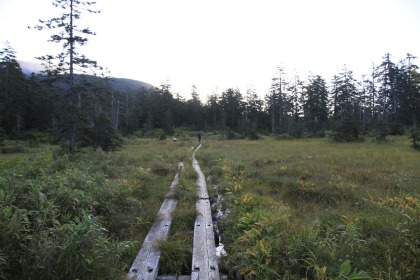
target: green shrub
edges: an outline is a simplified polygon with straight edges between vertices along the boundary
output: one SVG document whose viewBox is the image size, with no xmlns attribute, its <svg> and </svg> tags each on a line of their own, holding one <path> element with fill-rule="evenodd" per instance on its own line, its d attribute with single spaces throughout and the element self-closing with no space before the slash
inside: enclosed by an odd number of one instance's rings
<svg viewBox="0 0 420 280">
<path fill-rule="evenodd" d="M 229 130 L 226 135 L 226 139 L 229 140 L 239 139 L 238 138 L 238 137 L 234 131 Z"/>
<path fill-rule="evenodd" d="M 259 140 L 260 138 L 258 134 L 255 130 L 251 130 L 249 134 L 248 135 L 248 139 L 253 140 Z"/>
<path fill-rule="evenodd" d="M 6 154 L 19 153 L 24 153 L 28 152 L 28 148 L 26 143 L 22 141 L 16 140 L 4 140 L 0 147 L 1 147 L 1 149 L 2 153 Z"/>
<path fill-rule="evenodd" d="M 332 139 L 337 142 L 348 142 L 359 141 L 359 136 L 360 132 L 356 122 L 355 118 L 351 112 L 345 112 L 341 118 L 341 119 L 336 121 L 336 125 L 335 130 L 332 135 Z"/>
<path fill-rule="evenodd" d="M 165 140 L 166 139 L 166 135 L 165 134 L 161 134 L 158 139 L 161 140 Z"/>
<path fill-rule="evenodd" d="M 5 140 L 8 139 L 8 136 L 5 132 L 4 128 L 0 127 L 0 143 Z"/>
<path fill-rule="evenodd" d="M 388 133 L 390 134 L 388 135 L 404 135 L 405 133 L 405 129 L 404 125 L 403 125 L 399 123 L 393 123 L 391 124 L 390 124 Z"/>
<path fill-rule="evenodd" d="M 138 131 L 135 131 L 132 135 L 138 138 L 143 138 L 144 136 L 144 132 L 140 130 L 136 130 Z"/>
<path fill-rule="evenodd" d="M 125 253 L 132 253 L 135 243 L 121 241 L 134 230 L 139 231 L 139 224 L 132 224 L 135 219 L 143 215 L 141 200 L 144 196 L 144 184 L 136 179 L 110 180 L 109 173 L 113 176 L 130 161 L 126 154 L 110 155 L 100 151 L 74 154 L 72 157 L 46 153 L 29 158 L 17 157 L 12 160 L 0 162 L 0 278 L 9 279 L 124 279 L 123 268 L 127 265 L 121 261 Z"/>
<path fill-rule="evenodd" d="M 157 129 L 153 129 L 150 134 L 150 137 L 155 138 L 161 137 L 160 136 L 165 134 L 164 130 L 159 128 L 155 128 Z"/>
<path fill-rule="evenodd" d="M 151 169 L 154 174 L 162 176 L 166 176 L 170 173 L 171 169 L 167 164 L 167 163 L 161 160 L 154 163 L 152 169 Z"/>
<path fill-rule="evenodd" d="M 288 134 L 277 134 L 279 135 L 275 135 L 275 139 L 280 140 L 291 140 L 294 138 Z"/>
</svg>

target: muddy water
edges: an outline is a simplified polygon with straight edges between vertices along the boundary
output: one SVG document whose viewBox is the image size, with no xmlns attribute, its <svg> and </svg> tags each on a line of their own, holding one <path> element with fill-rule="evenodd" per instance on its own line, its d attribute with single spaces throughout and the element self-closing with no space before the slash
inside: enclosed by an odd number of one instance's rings
<svg viewBox="0 0 420 280">
<path fill-rule="evenodd" d="M 215 238 L 216 248 L 216 253 L 217 257 L 226 256 L 227 254 L 225 250 L 224 249 L 224 245 L 223 245 L 221 236 L 220 231 L 218 227 L 218 223 L 228 216 L 229 212 L 229 210 L 227 206 L 226 209 L 223 209 L 222 204 L 223 200 L 224 202 L 224 197 L 219 191 L 218 185 L 212 184 L 213 187 L 216 192 L 217 196 L 211 199 L 212 207 L 212 209 L 217 209 L 212 214 L 213 225 Z M 211 178 L 210 175 L 207 179 L 210 184 L 211 182 Z"/>
</svg>

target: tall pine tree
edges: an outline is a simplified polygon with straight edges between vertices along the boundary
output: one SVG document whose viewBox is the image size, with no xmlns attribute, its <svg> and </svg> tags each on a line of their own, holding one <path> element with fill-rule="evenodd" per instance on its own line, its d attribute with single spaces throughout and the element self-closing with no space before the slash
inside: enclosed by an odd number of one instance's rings
<svg viewBox="0 0 420 280">
<path fill-rule="evenodd" d="M 328 91 L 327 87 L 326 82 L 321 76 L 317 75 L 309 78 L 309 83 L 306 87 L 304 93 L 305 98 L 305 102 L 303 106 L 304 112 L 305 123 L 308 131 L 309 131 L 314 135 L 321 133 L 325 130 L 328 118 Z"/>
<path fill-rule="evenodd" d="M 5 47 L 0 52 L 0 124 L 4 129 L 6 134 L 19 137 L 21 136 L 21 132 L 24 124 L 24 116 L 26 112 L 28 88 L 26 79 L 19 64 L 16 59 L 16 53 L 7 41 Z"/>
<path fill-rule="evenodd" d="M 53 5 L 63 11 L 60 16 L 47 20 L 39 20 L 40 24 L 34 27 L 42 31 L 44 28 L 58 30 L 58 33 L 51 36 L 50 42 L 61 43 L 65 51 L 55 55 L 50 55 L 46 57 L 41 57 L 41 60 L 57 61 L 56 65 L 60 70 L 64 69 L 67 76 L 66 82 L 68 88 L 65 97 L 65 103 L 63 109 L 64 114 L 62 128 L 65 132 L 65 136 L 69 153 L 73 153 L 75 149 L 76 131 L 78 120 L 78 103 L 76 99 L 75 80 L 75 74 L 78 67 L 82 73 L 86 67 L 91 66 L 96 67 L 96 62 L 89 59 L 82 55 L 77 51 L 77 47 L 85 45 L 87 41 L 86 35 L 96 35 L 88 28 L 79 28 L 76 21 L 80 20 L 82 12 L 95 13 L 100 11 L 90 9 L 96 2 L 73 0 L 54 0 Z"/>
</svg>

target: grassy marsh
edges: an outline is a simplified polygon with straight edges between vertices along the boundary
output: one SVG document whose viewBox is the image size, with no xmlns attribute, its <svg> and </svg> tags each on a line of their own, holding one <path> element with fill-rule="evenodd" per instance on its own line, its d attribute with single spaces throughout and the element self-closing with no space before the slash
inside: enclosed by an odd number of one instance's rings
<svg viewBox="0 0 420 280">
<path fill-rule="evenodd" d="M 262 141 L 243 140 L 210 142 L 198 156 L 225 192 L 232 209 L 231 215 L 222 226 L 228 254 L 223 261 L 226 271 L 232 278 L 273 279 L 283 278 L 288 279 L 372 278 L 379 279 L 416 279 L 420 274 L 419 218 L 420 162 L 419 153 L 407 147 L 405 137 L 397 137 L 386 143 L 363 142 L 359 143 L 331 143 L 323 139 L 285 140 L 266 139 Z"/>
<path fill-rule="evenodd" d="M 188 161 L 191 153 L 186 147 L 192 144 L 187 140 L 177 142 L 148 139 L 131 139 L 122 151 L 107 153 L 100 151 L 95 152 L 83 150 L 71 156 L 61 153 L 57 147 L 47 147 L 40 153 L 0 155 L 0 279 L 68 279 L 97 279 L 103 277 L 110 279 L 125 279 L 125 273 L 131 265 L 158 211 L 170 184 L 177 170 L 179 161 Z"/>
<path fill-rule="evenodd" d="M 331 143 L 324 139 L 278 140 L 268 137 L 258 141 L 240 140 L 229 141 L 219 140 L 220 136 L 204 137 L 203 148 L 196 154 L 205 176 L 210 175 L 225 198 L 231 214 L 219 226 L 228 255 L 222 258 L 222 271 L 233 279 L 415 279 L 420 278 L 420 220 L 419 190 L 420 186 L 420 154 L 406 146 L 406 137 L 396 137 L 385 143 Z M 81 279 L 94 279 L 105 275 L 114 279 L 124 279 L 125 272 L 131 265 L 158 211 L 176 171 L 178 162 L 183 161 L 185 166 L 176 194 L 178 201 L 168 241 L 160 243 L 163 253 L 160 274 L 184 274 L 190 271 L 192 249 L 192 233 L 195 217 L 196 175 L 191 165 L 192 146 L 197 145 L 195 138 L 184 136 L 180 141 L 130 138 L 120 152 L 111 153 L 83 151 L 72 156 L 62 154 L 53 147 L 44 147 L 43 152 L 20 155 L 0 155 L 0 200 L 1 204 L 0 223 L 1 229 L 0 278 L 20 279 L 35 275 L 39 279 L 62 278 L 75 274 Z M 63 262 L 72 261 L 72 266 L 63 266 Z M 22 271 L 14 278 L 11 272 Z M 32 265 L 20 269 L 24 263 Z M 210 194 L 215 192 L 209 187 Z"/>
</svg>

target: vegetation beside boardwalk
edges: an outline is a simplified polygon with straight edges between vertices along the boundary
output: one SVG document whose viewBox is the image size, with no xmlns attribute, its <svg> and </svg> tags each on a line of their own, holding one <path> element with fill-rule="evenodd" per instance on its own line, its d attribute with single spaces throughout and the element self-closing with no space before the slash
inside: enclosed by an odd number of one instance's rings
<svg viewBox="0 0 420 280">
<path fill-rule="evenodd" d="M 45 148 L 43 153 L 27 154 L 1 160 L 0 168 L 0 279 L 125 279 L 125 272 L 131 265 L 158 211 L 176 171 L 178 161 L 187 159 L 188 150 L 185 146 L 188 141 L 176 146 L 163 141 L 131 139 L 131 145 L 126 146 L 123 151 L 110 153 L 99 151 L 82 151 L 70 156 L 52 148 Z"/>
<path fill-rule="evenodd" d="M 42 74 L 25 75 L 17 59 L 16 52 L 8 42 L 0 51 L 0 187 L 0 279 L 123 279 L 157 213 L 180 160 L 190 161 L 189 148 L 197 134 L 189 130 L 224 132 L 205 135 L 206 147 L 199 157 L 227 199 L 232 214 L 221 225 L 228 255 L 222 259 L 225 271 L 232 278 L 283 279 L 420 279 L 419 210 L 419 142 L 420 75 L 413 55 L 409 54 L 398 62 L 388 53 L 367 73 L 358 79 L 346 66 L 327 79 L 316 74 L 301 78 L 279 66 L 267 93 L 258 93 L 251 85 L 245 93 L 236 88 L 227 88 L 202 100 L 196 87 L 192 86 L 189 100 L 173 92 L 168 81 L 156 87 L 121 90 L 113 86 L 109 73 L 78 51 L 94 33 L 88 28 L 77 28 L 81 15 L 101 12 L 93 7 L 95 3 L 81 0 L 54 0 L 53 5 L 59 9 L 58 15 L 38 22 L 34 30 L 55 29 L 51 42 L 64 44 L 58 53 L 39 57 L 45 67 Z M 161 241 L 162 259 L 161 274 L 179 274 L 191 271 L 192 231 L 195 215 L 195 174 L 187 163 L 177 193 L 179 204 L 174 216 L 173 229 L 168 241 Z M 327 136 L 335 142 L 315 138 Z M 115 152 L 124 143 L 123 152 Z M 370 137 L 376 142 L 362 142 Z M 407 138 L 410 132 L 411 150 Z M 13 157 L 18 152 L 26 156 Z M 166 139 L 170 134 L 176 141 Z M 48 145 L 62 145 L 60 149 Z M 226 141 L 246 138 L 251 140 Z"/>
<path fill-rule="evenodd" d="M 420 275 L 420 206 L 419 197 L 420 179 L 418 171 L 420 167 L 419 155 L 404 144 L 405 137 L 396 137 L 391 142 L 379 144 L 373 143 L 332 144 L 322 139 L 300 140 L 228 141 L 211 143 L 198 155 L 205 163 L 229 202 L 230 215 L 221 225 L 227 256 L 222 259 L 225 272 L 233 278 L 270 279 L 418 279 Z"/>
<path fill-rule="evenodd" d="M 198 151 L 197 158 L 205 175 L 210 175 L 225 197 L 230 214 L 219 226 L 227 254 L 222 259 L 222 271 L 234 279 L 419 279 L 420 241 L 419 153 L 407 146 L 407 136 L 393 137 L 387 142 L 332 143 L 325 139 L 280 140 L 273 137 L 260 137 L 261 140 L 242 140 L 224 141 L 219 134 L 204 133 L 204 148 Z M 0 155 L 0 279 L 124 279 L 125 273 L 131 265 L 159 209 L 177 169 L 178 162 L 183 160 L 185 166 L 176 194 L 178 201 L 168 241 L 161 242 L 162 264 L 159 274 L 185 274 L 190 271 L 192 248 L 192 233 L 195 217 L 196 175 L 191 166 L 192 146 L 197 145 L 196 133 L 178 134 L 179 141 L 136 138 L 127 139 L 121 151 L 109 152 L 81 150 L 73 155 L 63 154 L 58 148 L 49 146 L 25 147 L 25 151 L 31 153 L 18 156 Z"/>
</svg>

